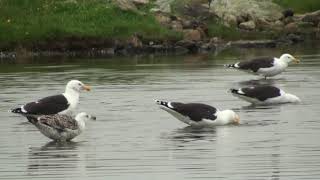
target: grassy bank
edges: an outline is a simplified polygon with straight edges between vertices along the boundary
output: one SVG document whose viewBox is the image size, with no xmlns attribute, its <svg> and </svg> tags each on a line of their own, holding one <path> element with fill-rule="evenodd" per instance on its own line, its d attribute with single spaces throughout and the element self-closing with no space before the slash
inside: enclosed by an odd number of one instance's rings
<svg viewBox="0 0 320 180">
<path fill-rule="evenodd" d="M 274 0 L 274 2 L 280 5 L 285 8 L 292 8 L 295 12 L 300 13 L 310 12 L 313 11 L 320 10 L 320 0 Z"/>
<path fill-rule="evenodd" d="M 159 40 L 182 39 L 182 33 L 175 32 L 159 24 L 149 10 L 152 6 L 152 3 L 139 9 L 139 12 L 125 11 L 121 10 L 111 3 L 111 0 L 15 0 L 0 0 L 0 49 L 12 49 L 27 44 L 32 47 L 35 43 L 40 47 L 42 42 L 48 41 L 50 43 L 56 41 L 59 43 L 69 38 L 71 44 L 74 42 L 72 38 L 79 39 L 93 39 L 98 41 L 101 39 L 126 39 L 136 32 L 146 39 Z M 210 37 L 218 37 L 229 40 L 248 39 L 265 39 L 272 38 L 273 34 L 269 33 L 255 31 L 251 32 L 242 31 L 234 27 L 223 26 L 223 22 L 218 22 L 214 20 L 208 23 L 208 32 Z M 298 12 L 312 11 L 320 8 L 320 0 L 304 0 L 303 2 L 299 0 L 273 0 L 286 8 L 290 7 L 294 9 Z"/>
<path fill-rule="evenodd" d="M 79 0 L 75 1 L 69 0 L 9 0 L 0 0 L 0 44 L 5 45 L 9 43 L 24 42 L 31 42 L 39 40 L 60 38 L 69 37 L 88 37 L 111 38 L 126 38 L 134 33 L 138 33 L 147 38 L 159 39 L 177 36 L 176 33 L 169 30 L 157 23 L 153 16 L 147 14 L 145 15 L 138 13 L 127 11 L 123 11 L 119 9 L 106 0 Z M 148 9 L 144 11 L 148 14 Z"/>
</svg>

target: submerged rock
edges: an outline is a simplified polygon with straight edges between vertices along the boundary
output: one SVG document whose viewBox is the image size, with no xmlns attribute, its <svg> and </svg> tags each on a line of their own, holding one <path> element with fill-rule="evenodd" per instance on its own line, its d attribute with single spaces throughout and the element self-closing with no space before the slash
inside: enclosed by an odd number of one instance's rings
<svg viewBox="0 0 320 180">
<path fill-rule="evenodd" d="M 294 43 L 296 43 L 304 41 L 304 39 L 300 36 L 296 34 L 292 34 L 292 33 L 288 35 L 287 38 L 289 40 L 293 42 Z"/>
<path fill-rule="evenodd" d="M 180 47 L 184 47 L 182 48 L 188 49 L 188 52 L 193 52 L 191 53 L 198 52 L 199 46 L 198 48 L 198 44 L 194 41 L 190 40 L 181 40 L 177 42 L 176 42 L 175 46 Z"/>
</svg>

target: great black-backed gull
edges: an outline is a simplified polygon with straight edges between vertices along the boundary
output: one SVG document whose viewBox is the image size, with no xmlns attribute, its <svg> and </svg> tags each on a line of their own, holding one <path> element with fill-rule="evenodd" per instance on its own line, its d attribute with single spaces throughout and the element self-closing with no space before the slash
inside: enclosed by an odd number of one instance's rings
<svg viewBox="0 0 320 180">
<path fill-rule="evenodd" d="M 81 113 L 77 114 L 75 118 L 71 116 L 67 115 L 61 115 L 57 114 L 53 115 L 43 115 L 41 116 L 27 115 L 29 122 L 30 122 L 37 127 L 42 134 L 51 139 L 57 141 L 69 141 L 77 136 L 82 133 L 82 132 L 85 128 L 85 121 L 90 120 L 94 120 L 97 118 L 88 114 L 84 112 Z"/>
<path fill-rule="evenodd" d="M 253 104 L 262 105 L 276 104 L 289 103 L 296 103 L 300 102 L 300 99 L 296 96 L 292 94 L 286 93 L 282 90 L 276 87 L 267 85 L 262 85 L 264 86 L 255 86 L 237 89 L 230 89 L 230 90 L 233 95 Z"/>
<path fill-rule="evenodd" d="M 287 68 L 289 63 L 293 61 L 293 62 L 298 63 L 301 61 L 297 59 L 296 58 L 289 54 L 284 54 L 279 58 L 272 58 L 270 57 L 258 58 L 247 61 L 238 62 L 234 64 L 230 64 L 224 65 L 229 68 L 233 68 L 249 72 L 258 75 L 265 77 L 265 78 L 274 76 L 283 72 Z"/>
<path fill-rule="evenodd" d="M 222 125 L 233 124 L 239 124 L 240 119 L 239 117 L 234 111 L 230 110 L 219 111 L 219 110 L 211 106 L 205 104 L 195 103 L 189 103 L 169 102 L 157 100 L 156 101 L 156 102 L 159 106 L 162 109 L 166 111 L 172 115 L 179 120 L 191 126 L 196 127 L 206 127 Z"/>
<path fill-rule="evenodd" d="M 76 108 L 79 102 L 79 100 L 80 92 L 84 90 L 89 91 L 90 91 L 90 87 L 85 85 L 80 81 L 76 80 L 72 80 L 67 83 L 66 88 L 64 93 L 62 94 L 46 97 L 37 101 L 31 102 L 14 109 L 11 110 L 12 113 L 15 113 L 20 114 L 25 116 L 30 114 L 35 115 L 45 115 L 58 114 L 56 113 L 63 114 L 67 114 L 71 115 Z"/>
</svg>

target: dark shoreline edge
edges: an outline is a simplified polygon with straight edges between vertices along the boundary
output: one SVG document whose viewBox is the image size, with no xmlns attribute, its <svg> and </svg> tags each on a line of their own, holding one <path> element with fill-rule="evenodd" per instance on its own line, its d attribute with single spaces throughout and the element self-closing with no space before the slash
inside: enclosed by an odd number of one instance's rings
<svg viewBox="0 0 320 180">
<path fill-rule="evenodd" d="M 144 42 L 138 41 L 138 42 L 101 39 L 102 40 L 92 39 L 73 38 L 65 40 L 50 41 L 24 46 L 19 46 L 13 50 L 8 50 L 0 51 L 0 59 L 34 58 L 49 57 L 77 57 L 90 58 L 101 57 L 105 58 L 117 56 L 146 55 L 152 54 L 161 55 L 181 55 L 186 54 L 209 53 L 217 53 L 230 48 L 274 48 L 302 43 L 314 43 L 318 44 L 319 40 L 305 39 L 298 36 L 291 37 L 287 35 L 287 37 L 274 40 L 248 40 L 226 41 L 219 40 L 213 41 L 209 39 L 202 41 L 192 41 L 188 40 L 156 42 L 152 41 Z"/>
</svg>

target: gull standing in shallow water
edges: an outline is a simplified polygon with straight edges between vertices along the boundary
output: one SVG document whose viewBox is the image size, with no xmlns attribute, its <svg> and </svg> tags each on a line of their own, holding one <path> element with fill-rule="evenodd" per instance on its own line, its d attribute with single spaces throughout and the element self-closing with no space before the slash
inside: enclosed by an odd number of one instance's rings
<svg viewBox="0 0 320 180">
<path fill-rule="evenodd" d="M 250 103 L 258 105 L 283 104 L 281 103 L 296 103 L 300 102 L 300 99 L 296 96 L 292 94 L 287 93 L 280 89 L 276 87 L 267 85 L 262 85 L 264 86 L 255 86 L 237 89 L 230 89 L 230 91 L 233 95 Z"/>
<path fill-rule="evenodd" d="M 211 106 L 205 104 L 195 103 L 188 103 L 170 102 L 155 100 L 159 107 L 172 115 L 179 120 L 193 127 L 209 127 L 222 125 L 233 124 L 239 124 L 240 119 L 239 117 L 234 111 L 230 110 L 219 111 L 219 110 Z"/>
<path fill-rule="evenodd" d="M 75 109 L 76 109 L 79 102 L 79 100 L 80 92 L 84 90 L 89 91 L 90 91 L 90 87 L 86 85 L 84 85 L 81 81 L 77 80 L 72 80 L 67 83 L 66 88 L 64 93 L 57 95 L 46 97 L 41 99 L 37 101 L 31 102 L 14 109 L 11 110 L 12 113 L 15 113 L 20 114 L 24 116 L 31 115 L 41 115 L 62 114 L 66 114 L 71 115 Z"/>
<path fill-rule="evenodd" d="M 27 116 L 29 121 L 30 122 L 37 127 L 42 134 L 51 139 L 57 141 L 69 141 L 77 136 L 82 133 L 85 128 L 85 121 L 90 120 L 96 120 L 96 117 L 87 114 L 87 113 L 83 112 L 78 114 L 77 114 L 75 118 L 72 117 L 68 115 L 61 115 L 57 114 L 53 115 L 44 115 L 36 117 L 37 116 L 29 115 Z"/>
<path fill-rule="evenodd" d="M 265 77 L 265 78 L 274 76 L 279 74 L 283 72 L 288 67 L 289 63 L 293 61 L 293 62 L 298 63 L 301 61 L 297 59 L 296 58 L 289 54 L 284 54 L 279 58 L 272 58 L 270 57 L 258 58 L 247 61 L 238 62 L 234 64 L 229 64 L 225 65 L 225 67 L 238 69 L 241 70 L 258 75 Z"/>
</svg>

